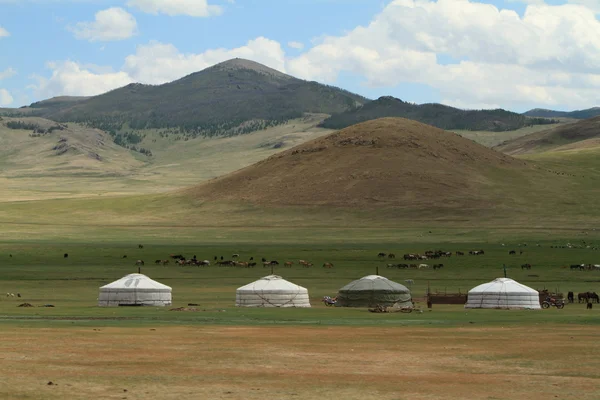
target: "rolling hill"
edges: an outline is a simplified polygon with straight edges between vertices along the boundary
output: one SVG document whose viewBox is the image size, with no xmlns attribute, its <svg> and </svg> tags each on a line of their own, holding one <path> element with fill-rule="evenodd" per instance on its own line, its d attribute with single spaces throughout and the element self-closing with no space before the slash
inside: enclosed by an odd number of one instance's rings
<svg viewBox="0 0 600 400">
<path fill-rule="evenodd" d="M 334 115 L 324 121 L 321 126 L 330 129 L 341 129 L 362 122 L 387 117 L 400 117 L 414 120 L 446 130 L 498 131 L 509 131 L 519 129 L 526 126 L 555 123 L 556 121 L 540 118 L 531 118 L 515 113 L 500 109 L 494 110 L 463 110 L 439 104 L 425 104 L 419 105 L 403 101 L 393 97 L 385 96 L 356 108 Z"/>
<path fill-rule="evenodd" d="M 201 202 L 244 203 L 258 207 L 319 206 L 361 210 L 368 209 L 388 209 L 390 217 L 400 215 L 404 217 L 429 215 L 433 218 L 451 218 L 467 214 L 474 219 L 478 215 L 496 215 L 537 209 L 537 199 L 552 194 L 555 201 L 561 201 L 563 190 L 568 190 L 572 182 L 534 164 L 505 155 L 448 132 L 418 122 L 400 118 L 384 118 L 359 124 L 290 149 L 241 170 L 186 190 L 184 194 Z"/>
<path fill-rule="evenodd" d="M 495 147 L 496 150 L 512 155 L 536 153 L 552 150 L 560 150 L 564 145 L 566 148 L 581 147 L 592 147 L 596 145 L 600 135 L 600 116 L 569 124 L 563 125 L 547 130 L 520 137 L 503 143 Z"/>
<path fill-rule="evenodd" d="M 553 110 L 536 108 L 523 113 L 523 115 L 531 117 L 552 118 L 560 118 L 583 119 L 587 119 L 592 118 L 596 116 L 600 116 L 600 107 L 594 107 L 589 109 L 570 111 L 572 112 L 561 111 L 557 111 Z"/>
</svg>

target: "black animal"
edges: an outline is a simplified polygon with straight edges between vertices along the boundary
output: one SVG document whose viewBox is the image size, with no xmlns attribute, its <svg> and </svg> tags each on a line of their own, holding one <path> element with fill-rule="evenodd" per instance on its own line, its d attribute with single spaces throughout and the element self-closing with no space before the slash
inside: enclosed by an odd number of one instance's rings
<svg viewBox="0 0 600 400">
<path fill-rule="evenodd" d="M 568 302 L 570 303 L 574 303 L 574 293 L 571 291 L 569 291 L 568 294 L 567 299 L 568 297 Z"/>
<path fill-rule="evenodd" d="M 255 260 L 254 259 L 253 255 L 252 258 L 251 256 L 249 260 L 251 261 Z"/>
<path fill-rule="evenodd" d="M 63 255 L 64 258 L 68 258 L 68 253 L 64 253 L 64 257 Z"/>
<path fill-rule="evenodd" d="M 509 255 L 516 255 L 516 251 L 512 250 L 510 250 L 509 253 Z"/>
<path fill-rule="evenodd" d="M 250 267 L 255 267 L 256 266 L 256 262 L 251 262 L 247 265 Z"/>
<path fill-rule="evenodd" d="M 275 260 L 271 261 L 270 260 L 270 265 L 279 265 L 279 262 Z"/>
<path fill-rule="evenodd" d="M 380 252 L 378 255 L 378 257 L 385 257 L 386 255 L 386 253 Z"/>
<path fill-rule="evenodd" d="M 217 256 L 214 256 L 214 257 L 215 262 L 218 258 Z"/>
<path fill-rule="evenodd" d="M 391 253 L 389 255 L 388 253 L 388 258 L 393 259 L 395 259 L 395 254 Z"/>
<path fill-rule="evenodd" d="M 138 244 L 138 248 L 141 249 L 145 248 L 144 247 L 142 244 Z"/>
<path fill-rule="evenodd" d="M 458 251 L 456 251 L 456 255 L 459 256 L 463 256 L 464 254 L 464 252 Z"/>
<path fill-rule="evenodd" d="M 433 267 L 434 270 L 443 268 L 444 266 L 444 264 L 434 264 Z"/>
<path fill-rule="evenodd" d="M 586 309 L 592 309 L 593 306 L 591 302 L 588 302 L 586 306 Z"/>
<path fill-rule="evenodd" d="M 220 256 L 220 260 L 223 261 L 224 259 L 224 257 L 222 256 Z"/>
<path fill-rule="evenodd" d="M 123 259 L 127 258 L 127 255 L 123 255 L 122 257 Z"/>
<path fill-rule="evenodd" d="M 529 263 L 525 264 L 522 264 L 521 267 L 522 269 L 526 269 L 530 270 L 532 266 L 530 265 L 532 264 L 528 264 Z"/>
<path fill-rule="evenodd" d="M 266 258 L 263 257 L 262 260 L 263 263 L 267 261 Z"/>
</svg>

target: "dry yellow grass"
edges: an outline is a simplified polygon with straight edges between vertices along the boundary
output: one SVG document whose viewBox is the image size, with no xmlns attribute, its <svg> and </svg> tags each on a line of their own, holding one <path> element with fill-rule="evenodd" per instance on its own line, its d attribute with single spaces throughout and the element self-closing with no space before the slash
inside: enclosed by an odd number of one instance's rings
<svg viewBox="0 0 600 400">
<path fill-rule="evenodd" d="M 579 326 L 545 326 L 537 330 L 530 327 L 450 328 L 380 328 L 234 327 L 212 326 L 201 327 L 93 328 L 3 328 L 0 346 L 0 367 L 3 372 L 0 381 L 0 397 L 10 399 L 245 399 L 314 399 L 331 397 L 349 399 L 461 399 L 596 398 L 600 397 L 600 379 L 596 328 Z"/>
</svg>

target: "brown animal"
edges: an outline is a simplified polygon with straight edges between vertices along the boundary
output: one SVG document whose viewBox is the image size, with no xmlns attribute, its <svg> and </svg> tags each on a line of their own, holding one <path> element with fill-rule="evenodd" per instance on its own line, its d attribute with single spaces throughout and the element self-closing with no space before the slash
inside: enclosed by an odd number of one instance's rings
<svg viewBox="0 0 600 400">
<path fill-rule="evenodd" d="M 332 268 L 335 266 L 331 263 L 327 262 L 323 264 L 323 267 L 326 268 Z"/>
<path fill-rule="evenodd" d="M 291 267 L 293 264 L 293 262 L 289 261 L 287 262 L 286 263 L 285 261 L 284 266 L 289 267 Z"/>
</svg>

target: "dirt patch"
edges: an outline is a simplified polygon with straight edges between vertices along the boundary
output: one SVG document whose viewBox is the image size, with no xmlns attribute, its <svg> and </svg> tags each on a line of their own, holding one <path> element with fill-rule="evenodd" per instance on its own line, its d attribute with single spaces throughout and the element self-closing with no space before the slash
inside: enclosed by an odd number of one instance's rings
<svg viewBox="0 0 600 400">
<path fill-rule="evenodd" d="M 445 329 L 410 328 L 286 327 L 232 327 L 214 326 L 196 327 L 38 329 L 7 329 L 0 344 L 0 367 L 3 371 L 3 383 L 0 387 L 1 398 L 42 397 L 46 399 L 126 398 L 196 399 L 200 398 L 231 399 L 305 399 L 338 397 L 361 400 L 436 399 L 524 399 L 533 393 L 542 398 L 598 398 L 600 394 L 599 363 L 594 351 L 597 335 L 595 327 L 561 326 L 543 326 L 553 333 L 542 340 L 528 328 L 467 328 Z M 22 346 L 33 342 L 36 346 Z"/>
</svg>

